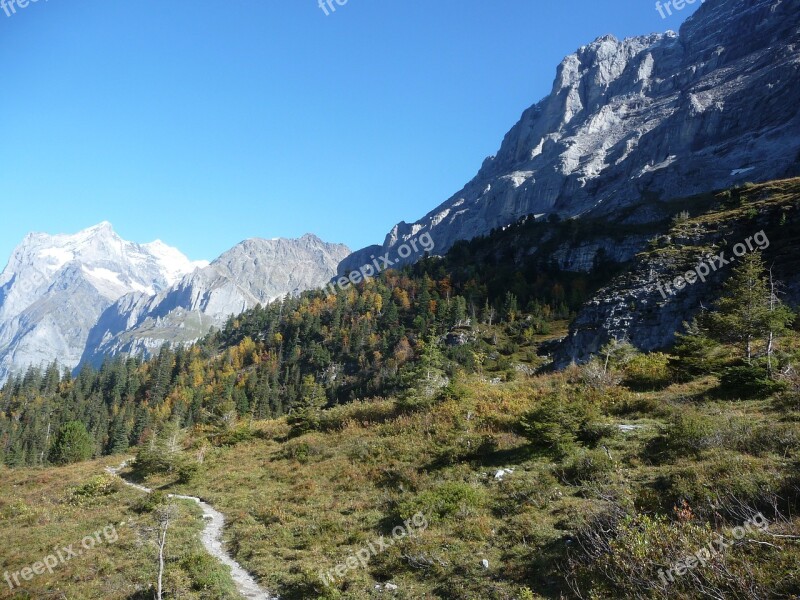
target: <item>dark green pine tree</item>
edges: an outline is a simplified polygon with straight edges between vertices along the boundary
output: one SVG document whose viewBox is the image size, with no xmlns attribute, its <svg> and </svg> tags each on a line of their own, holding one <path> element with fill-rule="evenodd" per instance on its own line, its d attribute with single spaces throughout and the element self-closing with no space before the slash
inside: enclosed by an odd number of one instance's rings
<svg viewBox="0 0 800 600">
<path fill-rule="evenodd" d="M 322 410 L 327 403 L 327 398 L 325 392 L 324 387 L 316 382 L 313 375 L 306 375 L 303 379 L 300 388 L 300 397 L 296 405 L 293 409 L 289 417 L 288 422 L 292 427 L 292 431 L 293 435 L 299 435 L 318 428 Z"/>
<path fill-rule="evenodd" d="M 93 456 L 95 451 L 95 441 L 87 431 L 85 425 L 78 421 L 71 421 L 66 423 L 60 428 L 52 448 L 50 456 L 52 462 L 59 464 L 68 464 L 87 460 Z"/>
<path fill-rule="evenodd" d="M 174 355 L 168 342 L 161 349 L 157 358 L 154 371 L 152 374 L 150 399 L 153 406 L 161 404 L 168 392 L 172 379 L 174 364 Z"/>
<path fill-rule="evenodd" d="M 122 453 L 128 450 L 130 442 L 130 428 L 128 425 L 128 420 L 125 412 L 120 411 L 112 423 L 109 433 L 108 453 L 113 454 L 117 454 Z"/>
</svg>

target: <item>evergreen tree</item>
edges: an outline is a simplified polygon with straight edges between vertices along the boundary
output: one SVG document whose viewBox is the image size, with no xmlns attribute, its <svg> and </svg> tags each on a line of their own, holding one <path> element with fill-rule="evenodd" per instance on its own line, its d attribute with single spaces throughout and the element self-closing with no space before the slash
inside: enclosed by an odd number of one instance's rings
<svg viewBox="0 0 800 600">
<path fill-rule="evenodd" d="M 685 333 L 676 333 L 676 340 L 669 363 L 673 375 L 677 380 L 688 381 L 695 377 L 711 374 L 717 374 L 721 369 L 724 363 L 724 348 L 716 341 L 709 336 L 707 329 L 702 326 L 702 317 L 689 324 L 684 323 Z"/>
<path fill-rule="evenodd" d="M 412 365 L 403 378 L 403 382 L 406 389 L 401 395 L 399 401 L 400 406 L 405 409 L 412 409 L 426 405 L 436 398 L 439 391 L 448 384 L 448 379 L 444 371 L 445 361 L 443 354 L 437 344 L 435 336 L 431 333 L 426 342 L 419 341 L 421 348 L 418 361 Z"/>
<path fill-rule="evenodd" d="M 82 422 L 76 421 L 71 421 L 66 423 L 60 428 L 51 452 L 51 461 L 58 464 L 68 464 L 87 460 L 94 455 L 95 447 L 95 441 L 87 431 L 85 426 Z"/>
<path fill-rule="evenodd" d="M 507 292 L 505 298 L 503 306 L 503 316 L 507 322 L 511 323 L 515 322 L 519 313 L 517 296 L 510 292 Z"/>
<path fill-rule="evenodd" d="M 294 435 L 299 435 L 318 428 L 321 416 L 321 412 L 327 403 L 327 400 L 323 386 L 317 383 L 313 375 L 307 375 L 303 379 L 300 389 L 300 400 L 292 411 L 289 417 L 288 422 L 292 427 Z"/>
<path fill-rule="evenodd" d="M 751 364 L 754 353 L 754 344 L 759 340 L 768 338 L 773 340 L 783 334 L 793 319 L 792 312 L 779 301 L 765 273 L 764 264 L 760 254 L 756 252 L 745 256 L 741 264 L 735 268 L 732 275 L 724 287 L 724 294 L 717 304 L 717 310 L 709 316 L 711 330 L 717 339 L 738 345 L 746 362 Z M 770 344 L 769 353 L 772 349 Z"/>
</svg>

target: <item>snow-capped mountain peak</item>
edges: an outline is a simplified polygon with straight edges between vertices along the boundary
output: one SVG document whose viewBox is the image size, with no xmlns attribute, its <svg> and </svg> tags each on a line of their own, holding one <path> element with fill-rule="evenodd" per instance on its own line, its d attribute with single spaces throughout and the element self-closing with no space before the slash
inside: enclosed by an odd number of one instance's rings
<svg viewBox="0 0 800 600">
<path fill-rule="evenodd" d="M 105 309 L 124 295 L 136 292 L 153 295 L 173 285 L 186 275 L 208 263 L 192 262 L 179 251 L 159 241 L 148 244 L 139 244 L 121 239 L 109 222 L 105 221 L 73 234 L 34 233 L 27 235 L 14 251 L 6 267 L 0 275 L 0 380 L 4 379 L 9 370 L 58 358 L 66 365 L 77 364 L 90 329 Z"/>
<path fill-rule="evenodd" d="M 10 374 L 57 360 L 65 367 L 75 368 L 83 359 L 97 363 L 115 353 L 146 353 L 158 349 L 164 342 L 185 343 L 204 335 L 212 326 L 219 326 L 231 315 L 286 294 L 323 286 L 335 273 L 337 264 L 351 251 L 343 245 L 326 243 L 310 233 L 297 240 L 245 240 L 212 262 L 189 260 L 183 253 L 160 240 L 142 244 L 123 240 L 106 221 L 73 234 L 29 233 L 15 250 L 0 277 L 0 383 Z"/>
</svg>

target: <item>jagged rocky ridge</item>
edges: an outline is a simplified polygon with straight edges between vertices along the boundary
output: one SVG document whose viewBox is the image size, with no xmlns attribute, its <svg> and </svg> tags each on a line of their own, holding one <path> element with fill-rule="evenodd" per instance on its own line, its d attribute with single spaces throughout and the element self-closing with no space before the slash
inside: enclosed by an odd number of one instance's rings
<svg viewBox="0 0 800 600">
<path fill-rule="evenodd" d="M 148 244 L 137 244 L 121 239 L 107 222 L 72 235 L 29 234 L 15 250 L 0 278 L 0 383 L 11 373 L 57 361 L 70 370 L 87 361 L 99 365 L 106 356 L 125 353 L 149 355 L 166 342 L 182 344 L 194 341 L 235 314 L 278 297 L 322 286 L 334 275 L 337 264 L 350 252 L 346 246 L 326 243 L 311 234 L 298 239 L 246 240 L 212 262 L 192 262 L 177 250 L 158 241 Z"/>
<path fill-rule="evenodd" d="M 666 201 L 750 181 L 764 181 L 800 174 L 800 103 L 800 0 L 707 0 L 680 29 L 680 35 L 670 32 L 622 40 L 606 35 L 565 58 L 559 67 L 551 94 L 524 112 L 519 122 L 508 132 L 497 155 L 487 159 L 474 179 L 455 195 L 415 223 L 398 223 L 382 243 L 356 252 L 339 266 L 340 275 L 370 262 L 370 256 L 392 252 L 405 241 L 428 230 L 435 239 L 437 253 L 444 253 L 456 240 L 469 239 L 516 221 L 524 215 L 602 216 L 615 221 L 621 208 L 634 207 L 625 218 L 631 223 L 662 220 L 671 210 Z"/>
</svg>

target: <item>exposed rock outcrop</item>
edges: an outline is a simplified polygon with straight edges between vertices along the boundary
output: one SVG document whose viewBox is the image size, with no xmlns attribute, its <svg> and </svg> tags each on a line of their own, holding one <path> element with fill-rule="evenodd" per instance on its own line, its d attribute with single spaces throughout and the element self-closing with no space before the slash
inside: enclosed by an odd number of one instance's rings
<svg viewBox="0 0 800 600">
<path fill-rule="evenodd" d="M 582 362 L 612 339 L 626 339 L 642 350 L 653 350 L 667 347 L 673 342 L 675 332 L 683 330 L 683 324 L 704 308 L 711 308 L 720 294 L 721 286 L 741 259 L 734 252 L 737 244 L 744 243 L 748 253 L 752 250 L 762 251 L 766 264 L 773 268 L 774 277 L 781 282 L 785 301 L 796 305 L 800 302 L 800 257 L 796 254 L 800 243 L 800 179 L 755 186 L 741 193 L 740 197 L 721 194 L 719 208 L 673 227 L 669 233 L 654 239 L 649 249 L 638 255 L 631 269 L 600 291 L 584 306 L 571 326 L 569 335 L 555 352 L 556 367 L 564 367 L 573 361 Z M 707 264 L 709 273 L 704 278 L 677 291 L 672 282 L 701 263 Z M 672 283 L 671 292 L 666 288 L 666 283 Z"/>
</svg>

